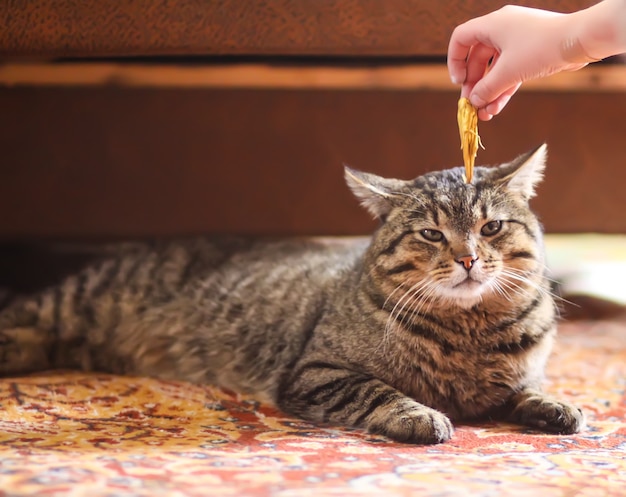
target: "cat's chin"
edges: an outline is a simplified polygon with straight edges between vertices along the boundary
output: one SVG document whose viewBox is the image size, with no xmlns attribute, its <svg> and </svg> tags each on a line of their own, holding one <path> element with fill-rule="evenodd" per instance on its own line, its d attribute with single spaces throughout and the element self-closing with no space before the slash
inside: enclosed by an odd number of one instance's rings
<svg viewBox="0 0 626 497">
<path fill-rule="evenodd" d="M 440 296 L 447 305 L 452 305 L 466 309 L 470 308 L 481 303 L 488 288 L 487 284 L 469 279 L 450 287 L 440 289 Z"/>
</svg>

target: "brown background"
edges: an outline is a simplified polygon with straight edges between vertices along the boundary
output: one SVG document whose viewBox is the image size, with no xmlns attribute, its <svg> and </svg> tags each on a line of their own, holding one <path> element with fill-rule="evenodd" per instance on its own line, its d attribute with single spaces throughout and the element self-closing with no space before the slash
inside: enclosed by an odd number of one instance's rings
<svg viewBox="0 0 626 497">
<path fill-rule="evenodd" d="M 206 232 L 328 234 L 361 234 L 375 226 L 343 185 L 342 164 L 390 176 L 405 178 L 461 163 L 455 117 L 458 92 L 447 85 L 434 89 L 395 90 L 366 88 L 285 90 L 281 88 L 250 89 L 99 86 L 52 87 L 44 83 L 0 88 L 0 239 L 58 238 L 94 238 L 192 234 Z M 301 68 L 320 65 L 403 64 L 402 60 L 378 57 L 382 54 L 441 55 L 456 21 L 498 7 L 502 2 L 364 1 L 168 2 L 157 8 L 155 2 L 81 2 L 40 0 L 0 6 L 0 18 L 11 21 L 0 35 L 0 51 L 13 59 L 37 55 L 119 55 L 248 53 L 255 49 L 260 54 L 377 55 L 377 59 L 301 57 L 284 62 Z M 481 135 L 487 150 L 479 152 L 479 164 L 504 162 L 546 140 L 551 154 L 546 179 L 534 203 L 549 232 L 626 232 L 624 146 L 626 93 L 591 88 L 564 92 L 521 92 L 495 121 L 481 124 Z M 534 2 L 534 5 L 572 10 L 591 2 Z M 193 61 L 202 67 L 224 60 L 213 57 Z M 165 67 L 181 61 L 176 58 L 157 61 Z M 147 59 L 127 61 L 140 66 Z"/>
<path fill-rule="evenodd" d="M 489 0 L 291 0 L 176 0 L 172 1 L 138 0 L 22 0 L 0 2 L 0 56 L 66 56 L 193 55 L 220 54 L 309 55 L 444 55 L 452 29 L 461 22 L 500 7 L 509 2 Z M 566 12 L 570 12 L 594 4 L 595 0 L 522 0 L 514 3 Z"/>
</svg>

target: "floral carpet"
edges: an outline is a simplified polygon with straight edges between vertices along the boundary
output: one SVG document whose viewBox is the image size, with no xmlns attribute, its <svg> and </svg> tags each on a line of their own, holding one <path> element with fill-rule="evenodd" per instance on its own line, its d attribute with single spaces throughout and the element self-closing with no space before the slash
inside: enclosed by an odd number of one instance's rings
<svg viewBox="0 0 626 497">
<path fill-rule="evenodd" d="M 142 496 L 364 496 L 371 495 L 569 497 L 626 496 L 626 323 L 612 322 L 564 323 L 549 368 L 546 389 L 583 407 L 589 421 L 586 432 L 573 436 L 547 435 L 507 424 L 491 423 L 458 426 L 451 442 L 435 446 L 409 446 L 353 430 L 318 426 L 288 417 L 251 399 L 214 388 L 142 378 L 68 372 L 57 372 L 0 380 L 0 495 L 95 496 L 121 497 Z"/>
</svg>

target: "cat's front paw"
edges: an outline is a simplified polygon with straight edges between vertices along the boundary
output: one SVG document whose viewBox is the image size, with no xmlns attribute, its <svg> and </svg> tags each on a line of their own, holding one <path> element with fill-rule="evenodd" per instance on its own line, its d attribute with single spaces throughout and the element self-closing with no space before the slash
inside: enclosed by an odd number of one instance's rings
<svg viewBox="0 0 626 497">
<path fill-rule="evenodd" d="M 521 400 L 515 409 L 511 412 L 511 420 L 517 423 L 553 433 L 564 434 L 572 434 L 580 432 L 585 427 L 585 419 L 582 410 L 569 403 L 557 400 L 539 393 L 536 393 Z"/>
<path fill-rule="evenodd" d="M 368 428 L 370 432 L 380 434 L 399 442 L 419 444 L 434 444 L 446 442 L 451 438 L 454 430 L 451 422 L 443 413 L 418 403 L 410 399 L 398 399 L 395 405 L 391 405 L 382 412 L 377 413 L 374 419 L 370 421 Z"/>
</svg>

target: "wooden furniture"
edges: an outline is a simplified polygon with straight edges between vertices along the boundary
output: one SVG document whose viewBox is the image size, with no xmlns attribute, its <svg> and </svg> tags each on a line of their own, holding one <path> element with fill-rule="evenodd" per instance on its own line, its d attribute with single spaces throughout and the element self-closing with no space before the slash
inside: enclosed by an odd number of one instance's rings
<svg viewBox="0 0 626 497">
<path fill-rule="evenodd" d="M 505 4 L 490 0 L 435 2 L 428 0 L 221 0 L 134 1 L 35 0 L 0 4 L 0 151 L 0 239 L 133 237 L 218 232 L 273 234 L 362 234 L 374 226 L 343 184 L 342 164 L 385 175 L 406 178 L 461 163 L 455 116 L 458 88 L 449 83 L 444 59 L 449 36 L 456 24 Z M 486 150 L 479 152 L 477 163 L 494 165 L 547 141 L 551 153 L 547 175 L 534 202 L 549 232 L 626 231 L 626 204 L 623 142 L 626 129 L 626 68 L 620 64 L 604 64 L 526 85 L 498 119 L 480 125 Z M 521 3 L 565 12 L 580 9 L 595 2 L 547 0 Z"/>
</svg>

